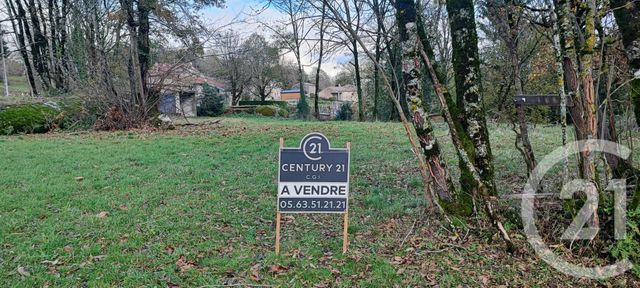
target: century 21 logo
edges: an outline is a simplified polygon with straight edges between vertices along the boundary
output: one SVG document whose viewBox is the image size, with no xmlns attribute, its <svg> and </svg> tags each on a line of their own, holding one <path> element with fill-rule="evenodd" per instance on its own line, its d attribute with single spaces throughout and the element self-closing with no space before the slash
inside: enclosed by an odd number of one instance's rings
<svg viewBox="0 0 640 288">
<path fill-rule="evenodd" d="M 578 154 L 582 150 L 587 149 L 592 153 L 604 153 L 613 155 L 622 159 L 627 159 L 631 153 L 630 149 L 626 147 L 613 142 L 602 140 L 588 140 L 570 143 L 553 151 L 542 159 L 531 174 L 525 187 L 521 207 L 521 214 L 525 235 L 539 257 L 556 269 L 564 273 L 577 277 L 595 279 L 606 279 L 623 273 L 633 267 L 633 263 L 626 259 L 607 266 L 586 267 L 568 262 L 548 248 L 543 239 L 539 234 L 535 222 L 535 195 L 541 181 L 554 165 L 565 162 L 570 155 Z M 582 239 L 591 240 L 599 233 L 598 221 L 588 221 L 597 216 L 598 200 L 598 192 L 593 182 L 583 179 L 575 179 L 563 185 L 560 195 L 560 199 L 571 199 L 576 192 L 586 193 L 587 199 L 577 215 L 560 238 L 570 240 Z M 615 240 L 621 240 L 626 238 L 626 180 L 616 179 L 610 181 L 605 190 L 614 192 L 614 204 Z M 588 227 L 584 226 L 588 223 Z"/>
<path fill-rule="evenodd" d="M 306 138 L 302 145 L 302 149 L 304 154 L 308 159 L 313 160 L 320 160 L 322 157 L 322 153 L 324 149 L 328 149 L 330 147 L 323 147 L 323 143 L 324 144 L 328 142 L 320 136 L 316 135 L 313 135 Z"/>
</svg>

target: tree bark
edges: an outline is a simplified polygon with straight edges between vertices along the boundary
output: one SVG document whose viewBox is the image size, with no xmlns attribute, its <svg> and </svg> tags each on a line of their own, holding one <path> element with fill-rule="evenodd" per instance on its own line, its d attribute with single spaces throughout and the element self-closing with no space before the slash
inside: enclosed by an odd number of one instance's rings
<svg viewBox="0 0 640 288">
<path fill-rule="evenodd" d="M 29 1 L 27 5 L 31 21 L 30 28 L 33 34 L 33 37 L 31 45 L 32 58 L 36 70 L 40 78 L 42 84 L 47 91 L 51 87 L 49 68 L 48 46 L 48 42 L 45 35 L 42 33 L 41 25 L 37 11 L 37 7 L 34 0 L 27 0 Z M 21 1 L 16 1 L 18 9 L 22 9 Z"/>
<path fill-rule="evenodd" d="M 458 165 L 461 172 L 459 182 L 464 191 L 457 194 L 456 204 L 455 207 L 447 207 L 450 212 L 463 216 L 468 216 L 472 215 L 474 211 L 473 196 L 477 191 L 477 186 L 468 167 L 460 157 L 458 159 Z M 442 92 L 447 108 L 452 114 L 458 116 L 451 119 L 464 149 L 467 154 L 473 159 L 475 149 L 470 138 L 463 127 L 462 121 L 464 121 L 463 112 L 461 112 L 453 99 L 453 96 L 444 88 Z M 417 32 L 421 43 L 422 49 L 426 54 L 429 59 L 435 59 L 433 47 L 428 39 L 422 18 L 422 15 L 419 14 L 417 18 Z M 435 76 L 440 83 L 445 83 L 446 79 L 446 71 L 439 66 L 437 62 L 433 62 L 432 65 L 436 74 Z M 427 81 L 433 88 L 434 86 L 433 80 Z M 425 71 L 429 72 L 427 63 L 425 61 Z M 434 94 L 436 93 L 434 88 Z"/>
<path fill-rule="evenodd" d="M 563 64 L 565 87 L 572 99 L 573 105 L 570 109 L 576 133 L 576 140 L 589 140 L 597 138 L 597 120 L 595 96 L 592 74 L 593 56 L 595 45 L 595 39 L 596 5 L 594 0 L 587 0 L 579 2 L 574 5 L 568 0 L 560 0 L 557 4 L 556 10 L 559 17 L 561 41 L 564 53 Z M 597 187 L 594 154 L 585 146 L 579 153 L 579 170 L 581 178 L 590 181 Z M 591 227 L 599 227 L 599 221 L 596 205 L 591 205 L 592 216 L 588 222 Z M 576 39 L 573 31 L 579 31 L 581 37 Z M 572 56 L 576 57 L 577 65 L 572 61 Z M 582 15 L 580 20 L 575 18 L 577 14 Z"/>
<path fill-rule="evenodd" d="M 324 41 L 324 24 L 326 12 L 326 4 L 325 0 L 323 0 L 322 7 L 321 20 L 320 24 L 319 39 L 320 44 L 319 51 L 318 65 L 316 70 L 315 85 L 314 114 L 316 119 L 319 119 L 319 87 L 321 68 L 323 55 Z"/>
<path fill-rule="evenodd" d="M 372 115 L 373 120 L 376 121 L 378 120 L 378 102 L 380 91 L 380 69 L 376 64 L 374 67 L 374 99 Z M 376 36 L 375 45 L 375 62 L 379 63 L 381 56 L 381 51 L 380 47 L 381 43 L 381 23 L 377 20 Z M 376 14 L 376 18 L 380 19 L 380 9 L 379 5 L 378 0 L 373 0 L 374 6 L 374 13 Z"/>
<path fill-rule="evenodd" d="M 425 110 L 422 100 L 421 60 L 417 49 L 418 41 L 416 17 L 416 9 L 413 0 L 398 0 L 396 3 L 398 27 L 400 35 L 400 44 L 402 51 L 402 63 L 403 75 L 407 101 L 412 117 L 412 122 L 420 144 L 422 152 L 426 159 L 427 166 L 432 179 L 433 187 L 440 201 L 445 207 L 454 203 L 455 188 L 452 183 L 448 169 L 440 154 L 439 144 L 435 136 L 428 114 Z"/>
<path fill-rule="evenodd" d="M 640 127 L 640 3 L 633 0 L 611 0 L 610 3 L 615 18 L 622 36 L 622 41 L 628 61 L 630 67 L 634 78 L 630 83 L 631 88 L 630 97 L 634 105 L 634 112 L 637 126 Z"/>
<path fill-rule="evenodd" d="M 31 61 L 28 54 L 26 42 L 30 41 L 26 38 L 25 40 L 27 31 L 30 28 L 23 25 L 26 21 L 24 18 L 26 17 L 24 9 L 16 9 L 16 5 L 14 5 L 12 0 L 6 0 L 5 2 L 9 8 L 9 15 L 12 19 L 11 20 L 12 27 L 16 36 L 17 41 L 18 49 L 22 57 L 24 63 L 28 81 L 33 95 L 36 96 L 39 94 L 37 85 L 35 79 Z"/>
<path fill-rule="evenodd" d="M 453 65 L 455 77 L 458 110 L 463 113 L 463 127 L 473 144 L 474 150 L 473 160 L 483 182 L 492 196 L 497 195 L 495 183 L 491 149 L 488 130 L 486 124 L 480 77 L 480 62 L 478 50 L 474 8 L 472 0 L 446 1 L 452 38 L 453 58 Z"/>
</svg>

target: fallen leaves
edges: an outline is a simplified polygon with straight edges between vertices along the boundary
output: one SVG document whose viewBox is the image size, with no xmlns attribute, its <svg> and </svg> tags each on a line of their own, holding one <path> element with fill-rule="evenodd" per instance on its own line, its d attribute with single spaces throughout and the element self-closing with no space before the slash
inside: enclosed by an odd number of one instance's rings
<svg viewBox="0 0 640 288">
<path fill-rule="evenodd" d="M 194 262 L 189 260 L 187 260 L 187 258 L 183 255 L 179 257 L 175 264 L 177 268 L 180 272 L 184 272 L 194 268 L 198 265 Z"/>
<path fill-rule="evenodd" d="M 102 211 L 97 214 L 96 215 L 97 218 L 105 218 L 107 217 L 109 213 L 105 211 Z"/>
<path fill-rule="evenodd" d="M 260 264 L 257 264 L 251 267 L 251 273 L 250 278 L 255 281 L 258 282 L 262 280 L 262 278 L 260 274 Z"/>
<path fill-rule="evenodd" d="M 277 265 L 272 265 L 270 266 L 268 271 L 269 273 L 278 274 L 282 274 L 288 271 L 289 269 L 289 267 L 276 264 Z"/>
</svg>

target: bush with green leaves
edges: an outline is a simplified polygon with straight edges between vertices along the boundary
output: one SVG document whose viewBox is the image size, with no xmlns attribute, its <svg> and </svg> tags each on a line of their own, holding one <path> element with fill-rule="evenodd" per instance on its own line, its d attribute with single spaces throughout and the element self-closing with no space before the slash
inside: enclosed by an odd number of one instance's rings
<svg viewBox="0 0 640 288">
<path fill-rule="evenodd" d="M 0 112 L 0 134 L 5 134 L 5 135 L 21 133 L 44 133 L 58 126 L 61 118 L 62 117 L 61 112 L 54 108 L 43 104 L 29 104 L 25 105 L 21 105 L 8 107 L 1 111 Z"/>
<path fill-rule="evenodd" d="M 60 127 L 66 130 L 83 130 L 90 129 L 94 124 L 97 120 L 97 109 L 91 106 L 84 102 L 76 101 L 67 101 L 61 105 L 62 112 L 61 117 Z"/>
<path fill-rule="evenodd" d="M 200 104 L 197 109 L 197 116 L 206 116 L 213 117 L 218 116 L 224 113 L 224 96 L 219 93 L 218 89 L 207 84 L 203 85 L 203 98 Z"/>
<path fill-rule="evenodd" d="M 238 105 L 240 106 L 244 106 L 263 105 L 274 105 L 284 109 L 287 108 L 288 104 L 286 101 L 275 101 L 271 100 L 263 101 L 251 101 L 241 100 Z"/>
<path fill-rule="evenodd" d="M 308 119 L 310 115 L 310 109 L 307 101 L 305 96 L 301 97 L 296 106 L 296 118 L 303 119 Z"/>
<path fill-rule="evenodd" d="M 278 116 L 284 118 L 288 118 L 289 116 L 289 110 L 285 108 L 281 108 L 276 112 L 278 112 Z"/>
<path fill-rule="evenodd" d="M 337 111 L 335 119 L 341 121 L 348 121 L 352 120 L 353 116 L 352 102 L 345 102 L 339 107 L 341 108 Z"/>
<path fill-rule="evenodd" d="M 269 116 L 272 117 L 278 115 L 278 110 L 280 109 L 276 106 L 268 105 L 264 105 L 262 106 L 257 106 L 255 109 L 255 113 L 258 114 L 265 116 Z"/>
<path fill-rule="evenodd" d="M 629 260 L 633 263 L 638 263 L 640 260 L 640 207 L 627 212 L 626 219 L 626 231 L 625 238 L 616 242 L 611 248 L 612 256 L 619 260 Z M 640 268 L 638 265 L 634 265 L 632 271 L 636 276 L 640 276 Z"/>
</svg>

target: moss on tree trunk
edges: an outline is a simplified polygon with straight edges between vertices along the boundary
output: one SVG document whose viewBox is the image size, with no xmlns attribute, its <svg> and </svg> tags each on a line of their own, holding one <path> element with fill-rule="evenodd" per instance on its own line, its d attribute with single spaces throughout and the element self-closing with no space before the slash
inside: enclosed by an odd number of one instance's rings
<svg viewBox="0 0 640 288">
<path fill-rule="evenodd" d="M 423 83 L 420 57 L 417 50 L 418 42 L 415 5 L 413 0 L 399 0 L 396 2 L 397 14 L 400 36 L 400 44 L 402 52 L 402 69 L 404 81 L 406 100 L 412 118 L 412 122 L 426 161 L 429 172 L 431 176 L 432 186 L 442 205 L 448 212 L 457 212 L 457 203 L 455 195 L 455 188 L 451 180 L 448 169 L 444 161 L 441 157 L 439 145 L 434 133 L 433 128 L 422 100 L 422 90 L 421 83 Z"/>
<path fill-rule="evenodd" d="M 480 63 L 478 50 L 473 1 L 469 0 L 446 1 L 451 32 L 453 53 L 453 65 L 456 87 L 456 98 L 457 112 L 461 120 L 462 127 L 470 139 L 474 149 L 472 154 L 474 163 L 484 183 L 492 195 L 497 195 L 494 178 L 494 171 L 488 131 L 486 125 L 484 106 L 482 98 L 482 89 L 480 79 Z M 469 146 L 464 149 L 471 150 Z"/>
</svg>

